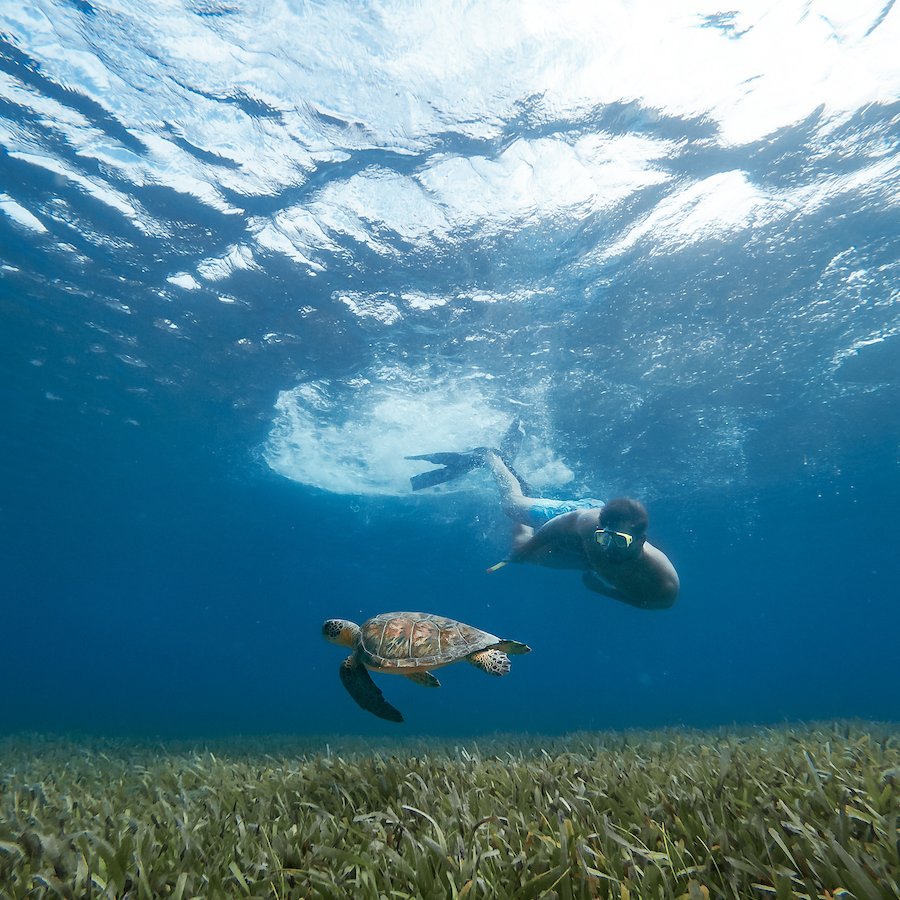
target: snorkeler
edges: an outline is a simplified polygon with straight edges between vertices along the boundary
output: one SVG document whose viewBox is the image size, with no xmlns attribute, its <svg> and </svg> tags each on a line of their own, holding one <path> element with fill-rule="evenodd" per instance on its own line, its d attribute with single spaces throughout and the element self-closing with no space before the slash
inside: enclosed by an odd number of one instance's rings
<svg viewBox="0 0 900 900">
<path fill-rule="evenodd" d="M 443 467 L 413 476 L 411 480 L 413 491 L 455 479 L 479 466 L 489 467 L 500 492 L 503 511 L 515 523 L 512 548 L 507 558 L 486 570 L 491 573 L 510 563 L 528 562 L 549 567 L 582 570 L 582 583 L 592 591 L 642 609 L 664 609 L 674 605 L 680 586 L 676 570 L 666 555 L 647 541 L 648 514 L 642 503 L 630 498 L 616 498 L 606 503 L 593 499 L 567 501 L 533 497 L 529 486 L 511 465 L 523 435 L 521 421 L 515 419 L 497 449 L 481 447 L 467 452 L 446 452 L 411 456 L 406 459 L 429 461 Z"/>
</svg>

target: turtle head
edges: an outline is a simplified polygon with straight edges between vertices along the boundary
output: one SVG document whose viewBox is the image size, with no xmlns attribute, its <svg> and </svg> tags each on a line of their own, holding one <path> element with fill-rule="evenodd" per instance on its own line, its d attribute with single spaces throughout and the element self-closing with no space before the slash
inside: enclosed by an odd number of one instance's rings
<svg viewBox="0 0 900 900">
<path fill-rule="evenodd" d="M 348 647 L 352 647 L 359 632 L 359 626 L 349 620 L 341 619 L 329 619 L 324 622 L 322 628 L 322 634 L 325 639 L 336 644 Z"/>
</svg>

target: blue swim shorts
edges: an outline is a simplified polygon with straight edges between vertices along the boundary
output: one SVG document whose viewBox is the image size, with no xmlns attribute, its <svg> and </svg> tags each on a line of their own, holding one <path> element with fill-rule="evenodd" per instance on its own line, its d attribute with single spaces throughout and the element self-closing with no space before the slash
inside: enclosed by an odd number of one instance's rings
<svg viewBox="0 0 900 900">
<path fill-rule="evenodd" d="M 539 528 L 552 518 L 562 514 L 578 510 L 602 508 L 605 504 L 601 500 L 590 498 L 571 500 L 557 500 L 541 498 L 530 507 L 527 514 L 528 523 L 531 527 Z"/>
</svg>

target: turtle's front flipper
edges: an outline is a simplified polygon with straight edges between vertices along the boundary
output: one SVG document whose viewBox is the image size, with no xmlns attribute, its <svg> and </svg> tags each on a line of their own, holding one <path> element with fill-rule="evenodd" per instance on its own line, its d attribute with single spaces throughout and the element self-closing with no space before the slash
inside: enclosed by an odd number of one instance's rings
<svg viewBox="0 0 900 900">
<path fill-rule="evenodd" d="M 395 722 L 403 722 L 402 714 L 385 700 L 381 690 L 375 684 L 364 665 L 351 655 L 342 664 L 340 668 L 340 678 L 347 691 L 359 706 L 380 718 Z"/>
<path fill-rule="evenodd" d="M 495 649 L 487 649 L 472 653 L 466 658 L 475 666 L 488 674 L 499 676 L 506 675 L 510 670 L 510 662 L 506 654 L 499 650 Z"/>
<path fill-rule="evenodd" d="M 440 687 L 440 680 L 430 672 L 426 671 L 417 671 L 406 674 L 408 679 L 422 686 L 435 688 Z"/>
</svg>

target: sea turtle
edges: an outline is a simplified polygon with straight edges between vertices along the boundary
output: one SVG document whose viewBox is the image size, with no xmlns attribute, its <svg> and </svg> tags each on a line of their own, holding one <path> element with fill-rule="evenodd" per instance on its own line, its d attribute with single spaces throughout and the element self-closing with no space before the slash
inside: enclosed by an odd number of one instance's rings
<svg viewBox="0 0 900 900">
<path fill-rule="evenodd" d="M 401 713 L 386 701 L 367 670 L 403 675 L 421 686 L 440 687 L 440 681 L 429 671 L 465 659 L 486 673 L 498 676 L 504 675 L 511 669 L 507 654 L 522 654 L 530 652 L 531 648 L 522 643 L 501 638 L 463 623 L 441 616 L 419 612 L 392 612 L 378 615 L 365 621 L 361 626 L 345 619 L 329 619 L 323 624 L 322 631 L 324 637 L 331 642 L 353 648 L 353 652 L 342 664 L 340 670 L 341 681 L 358 705 L 381 718 L 397 722 L 404 721 Z"/>
</svg>

